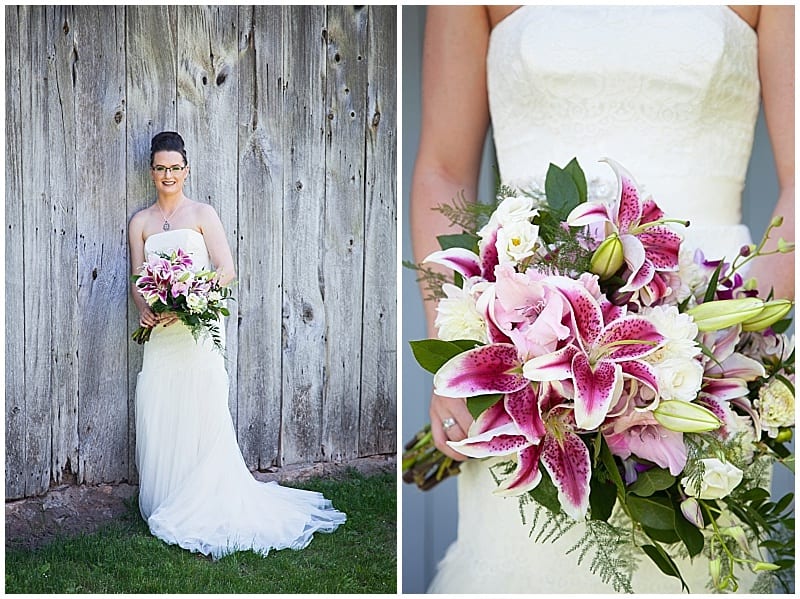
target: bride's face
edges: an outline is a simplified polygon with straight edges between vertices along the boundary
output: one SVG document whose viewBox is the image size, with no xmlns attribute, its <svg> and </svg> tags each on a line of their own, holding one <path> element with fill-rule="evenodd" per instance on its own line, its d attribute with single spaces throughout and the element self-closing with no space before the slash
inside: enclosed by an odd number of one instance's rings
<svg viewBox="0 0 800 599">
<path fill-rule="evenodd" d="M 189 169 L 188 165 L 184 164 L 183 156 L 178 151 L 159 151 L 154 154 L 151 169 L 151 176 L 159 193 L 169 194 L 182 193 L 185 180 L 188 175 Z"/>
</svg>

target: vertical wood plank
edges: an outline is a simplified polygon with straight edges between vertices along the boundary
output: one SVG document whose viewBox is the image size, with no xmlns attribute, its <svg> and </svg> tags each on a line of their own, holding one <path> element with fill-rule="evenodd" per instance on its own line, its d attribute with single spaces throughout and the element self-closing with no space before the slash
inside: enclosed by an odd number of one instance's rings
<svg viewBox="0 0 800 599">
<path fill-rule="evenodd" d="M 162 130 L 176 130 L 177 90 L 176 40 L 177 16 L 175 7 L 157 6 L 127 6 L 126 11 L 126 77 L 127 99 L 125 111 L 127 125 L 126 172 L 127 220 L 135 213 L 151 204 L 155 198 L 152 181 L 149 174 L 149 160 L 150 142 L 153 136 Z M 127 333 L 129 425 L 128 429 L 129 461 L 128 481 L 135 482 L 138 476 L 135 466 L 135 391 L 138 374 L 141 369 L 143 348 L 130 340 L 130 336 L 138 326 L 139 314 L 128 292 L 128 329 Z"/>
<path fill-rule="evenodd" d="M 19 7 L 7 6 L 5 10 L 5 71 L 6 97 L 5 236 L 5 422 L 5 499 L 15 499 L 25 496 L 26 466 L 25 432 L 26 428 L 25 390 L 25 303 L 23 217 L 22 129 L 22 114 L 20 77 L 20 36 Z"/>
<path fill-rule="evenodd" d="M 237 118 L 236 111 L 238 92 L 238 19 L 236 6 L 204 6 L 200 7 L 180 6 L 178 10 L 177 82 L 177 116 L 178 130 L 184 137 L 191 166 L 187 195 L 192 199 L 213 205 L 219 215 L 236 263 L 238 230 L 237 221 Z M 226 365 L 230 381 L 229 405 L 235 425 L 237 421 L 236 388 L 238 337 L 238 308 L 236 302 L 230 302 L 228 306 L 231 314 L 226 323 Z"/>
<path fill-rule="evenodd" d="M 83 6 L 75 10 L 75 34 L 78 58 L 75 68 L 75 105 L 84 108 L 76 112 L 76 147 L 87 150 L 76 154 L 77 187 L 82 196 L 78 211 L 78 300 L 81 307 L 79 343 L 79 415 L 80 467 L 79 482 L 119 481 L 128 476 L 128 390 L 126 353 L 128 342 L 126 327 L 128 272 L 126 225 L 125 176 L 126 159 L 125 78 L 125 56 L 124 7 Z M 97 35 L 97 23 L 104 23 L 104 35 Z"/>
<path fill-rule="evenodd" d="M 52 383 L 51 354 L 52 341 L 50 303 L 51 278 L 50 259 L 50 202 L 48 150 L 48 119 L 49 109 L 47 93 L 46 15 L 44 7 L 20 7 L 20 84 L 22 91 L 22 195 L 24 226 L 23 241 L 26 257 L 24 262 L 25 302 L 24 306 L 25 372 L 24 391 L 25 397 L 25 496 L 36 495 L 48 489 L 50 477 L 51 419 L 51 387 Z"/>
<path fill-rule="evenodd" d="M 322 428 L 323 440 L 322 452 L 325 459 L 342 460 L 356 457 L 358 453 L 359 405 L 361 378 L 361 332 L 363 277 L 364 215 L 364 138 L 367 86 L 367 7 L 331 6 L 327 8 L 326 96 L 327 102 L 325 197 L 322 275 L 325 295 L 326 365 Z"/>
<path fill-rule="evenodd" d="M 323 460 L 321 422 L 325 374 L 325 317 L 323 299 L 323 219 L 325 172 L 325 49 L 323 35 L 325 27 L 325 7 L 309 5 L 284 12 L 284 23 L 286 51 L 284 56 L 286 136 L 284 140 L 283 155 L 286 177 L 283 220 L 284 245 L 283 272 L 283 392 L 281 446 L 281 465 Z"/>
<path fill-rule="evenodd" d="M 396 8 L 388 6 L 371 6 L 369 18 L 368 76 L 369 82 L 366 140 L 366 238 L 364 254 L 364 306 L 363 325 L 361 426 L 359 452 L 361 456 L 395 452 L 397 437 L 396 359 L 396 229 L 396 138 L 397 99 L 396 90 Z"/>
<path fill-rule="evenodd" d="M 282 282 L 284 171 L 282 145 L 285 133 L 283 126 L 283 64 L 284 40 L 282 12 L 289 8 L 261 5 L 239 9 L 240 53 L 238 120 L 239 139 L 238 276 L 239 339 L 238 372 L 238 441 L 249 468 L 265 469 L 277 461 L 281 423 L 281 301 Z"/>
<path fill-rule="evenodd" d="M 52 407 L 52 422 L 51 477 L 55 483 L 62 483 L 64 473 L 69 481 L 78 470 L 78 371 L 77 367 L 78 331 L 76 224 L 76 202 L 77 198 L 75 160 L 75 111 L 72 69 L 77 61 L 71 8 L 54 6 L 47 8 L 48 88 L 48 96 L 50 100 L 48 152 L 51 206 L 51 242 L 52 288 L 59 291 L 51 295 L 52 363 L 52 376 L 55 383 L 51 391 Z"/>
</svg>

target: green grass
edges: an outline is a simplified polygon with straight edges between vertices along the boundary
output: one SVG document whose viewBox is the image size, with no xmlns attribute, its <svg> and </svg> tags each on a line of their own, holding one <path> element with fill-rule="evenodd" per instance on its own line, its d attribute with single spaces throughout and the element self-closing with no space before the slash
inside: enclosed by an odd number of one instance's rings
<svg viewBox="0 0 800 599">
<path fill-rule="evenodd" d="M 235 553 L 217 561 L 166 544 L 150 535 L 134 501 L 125 517 L 96 533 L 67 539 L 58 539 L 43 547 L 30 551 L 6 549 L 6 593 L 396 593 L 396 480 L 393 472 L 365 477 L 351 470 L 345 478 L 335 480 L 319 479 L 291 486 L 322 492 L 339 509 L 347 513 L 348 521 L 331 534 L 317 533 L 308 547 L 300 551 L 287 550 L 273 551 L 265 558 L 250 551 Z"/>
</svg>

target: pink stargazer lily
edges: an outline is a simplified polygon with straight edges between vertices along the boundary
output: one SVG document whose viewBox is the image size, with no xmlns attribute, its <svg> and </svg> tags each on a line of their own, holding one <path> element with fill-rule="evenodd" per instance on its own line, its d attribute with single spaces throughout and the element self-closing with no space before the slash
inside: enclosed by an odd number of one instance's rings
<svg viewBox="0 0 800 599">
<path fill-rule="evenodd" d="M 571 212 L 567 219 L 568 225 L 577 227 L 599 222 L 606 222 L 606 234 L 616 233 L 622 242 L 625 261 L 629 272 L 625 286 L 619 288 L 621 292 L 638 291 L 652 282 L 657 271 L 676 271 L 679 265 L 678 254 L 682 239 L 678 234 L 661 224 L 664 214 L 651 198 L 644 199 L 634 179 L 622 166 L 610 159 L 605 159 L 617 176 L 619 192 L 619 200 L 610 206 L 601 200 L 581 203 Z M 660 283 L 648 291 L 652 294 L 659 294 Z"/>
<path fill-rule="evenodd" d="M 574 403 L 576 424 L 582 430 L 592 430 L 601 425 L 611 406 L 615 404 L 622 392 L 623 376 L 632 377 L 657 391 L 657 378 L 651 366 L 639 359 L 656 350 L 666 340 L 657 330 L 654 324 L 642 317 L 631 315 L 622 315 L 620 310 L 605 310 L 599 301 L 585 286 L 565 278 L 561 289 L 571 308 L 576 342 L 549 354 L 528 360 L 523 367 L 524 377 L 536 381 L 571 381 L 575 388 Z"/>
<path fill-rule="evenodd" d="M 426 257 L 423 262 L 430 262 L 442 265 L 457 272 L 466 278 L 476 277 L 491 282 L 495 281 L 494 269 L 500 263 L 496 246 L 497 236 L 497 230 L 493 230 L 480 244 L 480 255 L 468 249 L 456 247 L 434 252 Z"/>
<path fill-rule="evenodd" d="M 460 398 L 499 393 L 514 393 L 530 383 L 522 374 L 522 361 L 515 346 L 510 344 L 497 343 L 480 347 L 458 354 L 445 363 L 434 375 L 434 389 L 440 396 Z"/>
<path fill-rule="evenodd" d="M 564 512 L 577 520 L 584 519 L 588 510 L 591 469 L 590 455 L 584 442 L 573 432 L 572 411 L 562 405 L 564 391 L 549 383 L 529 383 L 521 389 L 505 395 L 504 399 L 481 414 L 470 431 L 471 436 L 459 442 L 448 442 L 451 446 L 460 452 L 471 457 L 509 456 L 515 454 L 517 465 L 511 476 L 502 482 L 495 493 L 504 496 L 518 496 L 535 488 L 541 481 L 540 463 L 545 467 L 558 492 L 559 501 Z"/>
</svg>

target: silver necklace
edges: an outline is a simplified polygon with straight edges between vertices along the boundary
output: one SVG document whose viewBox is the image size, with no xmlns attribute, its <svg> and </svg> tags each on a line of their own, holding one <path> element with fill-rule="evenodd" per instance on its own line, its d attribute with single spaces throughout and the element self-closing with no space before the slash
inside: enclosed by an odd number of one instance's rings
<svg viewBox="0 0 800 599">
<path fill-rule="evenodd" d="M 165 216 L 163 211 L 157 201 L 156 204 L 164 220 L 164 223 L 162 227 L 163 231 L 168 231 L 170 228 L 169 218 L 172 218 L 178 210 L 183 204 L 183 200 L 181 200 L 175 208 L 170 214 L 169 217 Z"/>
</svg>

